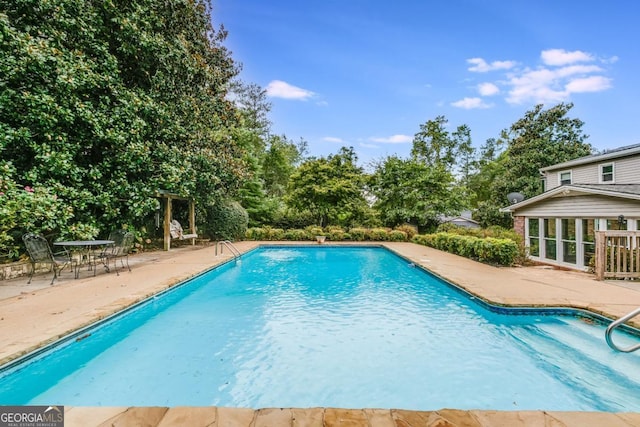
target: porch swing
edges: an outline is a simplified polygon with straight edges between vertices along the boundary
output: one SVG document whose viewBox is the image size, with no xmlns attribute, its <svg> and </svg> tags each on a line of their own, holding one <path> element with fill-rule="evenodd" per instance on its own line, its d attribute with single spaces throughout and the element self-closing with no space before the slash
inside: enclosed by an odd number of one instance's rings
<svg viewBox="0 0 640 427">
<path fill-rule="evenodd" d="M 184 197 L 166 190 L 157 190 L 155 197 L 164 200 L 165 205 L 163 225 L 164 249 L 166 251 L 170 250 L 171 244 L 171 240 L 191 240 L 191 244 L 195 246 L 195 241 L 198 236 L 196 231 L 195 214 L 195 202 L 193 198 Z M 189 233 L 184 233 L 183 227 L 177 220 L 173 218 L 172 211 L 173 200 L 188 201 L 189 214 L 187 231 Z"/>
</svg>

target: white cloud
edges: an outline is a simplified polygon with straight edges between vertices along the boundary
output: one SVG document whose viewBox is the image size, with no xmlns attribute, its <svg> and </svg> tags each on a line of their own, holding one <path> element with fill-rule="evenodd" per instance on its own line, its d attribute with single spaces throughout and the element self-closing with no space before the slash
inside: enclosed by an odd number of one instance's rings
<svg viewBox="0 0 640 427">
<path fill-rule="evenodd" d="M 325 137 L 324 136 L 323 141 L 334 143 L 342 143 L 344 142 L 343 139 L 336 137 Z"/>
<path fill-rule="evenodd" d="M 574 93 L 597 92 L 606 90 L 612 87 L 612 79 L 606 76 L 607 64 L 614 64 L 618 59 L 615 55 L 607 58 L 599 58 L 594 54 L 579 50 L 569 51 L 562 49 L 548 49 L 540 52 L 540 62 L 537 67 L 521 67 L 514 61 L 495 61 L 490 63 L 479 57 L 467 59 L 467 63 L 472 65 L 467 69 L 472 72 L 483 72 L 503 70 L 503 76 L 494 82 L 485 82 L 478 84 L 475 88 L 481 97 L 492 96 L 502 92 L 506 92 L 505 100 L 510 104 L 563 102 L 567 100 Z M 452 103 L 453 106 L 466 109 L 489 108 L 494 105 L 485 103 L 480 97 L 467 97 Z"/>
<path fill-rule="evenodd" d="M 267 85 L 266 90 L 267 95 L 271 97 L 278 98 L 290 99 L 299 100 L 306 100 L 314 96 L 316 94 L 314 92 L 298 87 L 289 84 L 289 83 L 279 80 L 273 80 Z"/>
<path fill-rule="evenodd" d="M 459 108 L 468 109 L 483 109 L 490 108 L 492 105 L 484 103 L 482 99 L 476 97 L 472 98 L 466 97 L 464 99 L 451 103 L 451 105 Z"/>
<path fill-rule="evenodd" d="M 364 142 L 360 142 L 359 145 L 360 147 L 365 148 L 374 148 L 372 149 L 381 148 L 378 145 L 365 143 Z"/>
<path fill-rule="evenodd" d="M 603 71 L 600 67 L 593 65 L 572 65 L 567 67 L 553 68 L 541 68 L 534 70 L 526 70 L 519 75 L 513 74 L 508 81 L 511 88 L 506 101 L 513 104 L 520 104 L 528 102 L 544 103 L 549 102 L 559 102 L 567 100 L 571 93 L 584 92 L 596 92 L 605 90 L 611 87 L 611 79 L 601 76 L 594 76 L 589 74 L 598 73 Z"/>
<path fill-rule="evenodd" d="M 541 59 L 545 65 L 555 66 L 559 66 L 576 63 L 577 62 L 589 62 L 594 60 L 594 58 L 591 54 L 578 50 L 569 52 L 562 49 L 549 49 L 541 52 Z"/>
<path fill-rule="evenodd" d="M 555 69 L 552 70 L 560 77 L 567 77 L 581 74 L 581 75 L 593 73 L 598 73 L 604 71 L 601 67 L 594 65 L 574 65 Z"/>
<path fill-rule="evenodd" d="M 407 143 L 413 141 L 413 137 L 408 135 L 397 134 L 389 137 L 374 137 L 370 138 L 371 141 L 381 143 L 396 144 Z"/>
<path fill-rule="evenodd" d="M 495 84 L 487 82 L 478 85 L 478 92 L 483 96 L 491 96 L 496 94 L 500 92 L 500 89 Z"/>
<path fill-rule="evenodd" d="M 515 67 L 516 63 L 515 61 L 496 61 L 488 63 L 482 58 L 471 58 L 466 61 L 473 65 L 467 69 L 473 72 L 486 72 L 498 70 L 507 70 Z"/>
<path fill-rule="evenodd" d="M 605 90 L 611 88 L 611 79 L 601 76 L 592 76 L 588 77 L 575 79 L 569 82 L 565 87 L 566 91 L 572 93 L 597 92 Z"/>
</svg>

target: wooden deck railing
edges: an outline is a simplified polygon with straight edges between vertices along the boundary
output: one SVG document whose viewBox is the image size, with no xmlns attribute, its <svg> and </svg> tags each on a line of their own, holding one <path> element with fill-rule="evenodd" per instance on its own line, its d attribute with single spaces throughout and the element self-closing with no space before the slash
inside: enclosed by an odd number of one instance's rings
<svg viewBox="0 0 640 427">
<path fill-rule="evenodd" d="M 640 231 L 597 231 L 596 236 L 595 271 L 597 280 L 612 279 L 640 279 Z"/>
</svg>

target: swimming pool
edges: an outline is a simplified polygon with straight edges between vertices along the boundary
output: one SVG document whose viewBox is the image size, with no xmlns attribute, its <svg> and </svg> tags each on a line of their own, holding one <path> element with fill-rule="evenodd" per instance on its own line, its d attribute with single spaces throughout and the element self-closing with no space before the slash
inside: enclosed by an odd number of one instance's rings
<svg viewBox="0 0 640 427">
<path fill-rule="evenodd" d="M 400 408 L 429 410 L 452 406 L 459 409 L 639 411 L 640 359 L 637 355 L 615 353 L 604 344 L 604 327 L 576 316 L 514 315 L 494 311 L 382 248 L 319 247 L 307 248 L 262 248 L 186 283 L 93 330 L 85 331 L 59 346 L 0 374 L 0 404 L 60 404 L 82 406 L 152 406 L 205 405 L 258 407 L 310 407 L 315 406 Z"/>
</svg>

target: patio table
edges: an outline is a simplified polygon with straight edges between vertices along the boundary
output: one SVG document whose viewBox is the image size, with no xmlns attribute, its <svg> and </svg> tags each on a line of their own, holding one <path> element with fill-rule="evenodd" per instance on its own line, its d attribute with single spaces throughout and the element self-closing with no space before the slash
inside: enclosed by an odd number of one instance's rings
<svg viewBox="0 0 640 427">
<path fill-rule="evenodd" d="M 57 246 L 61 246 L 72 252 L 76 252 L 80 254 L 78 262 L 76 265 L 75 279 L 79 278 L 79 266 L 85 263 L 88 265 L 90 270 L 93 269 L 94 277 L 96 273 L 96 269 L 95 256 L 92 261 L 91 250 L 98 247 L 109 245 L 115 243 L 113 240 L 76 240 L 74 241 L 64 241 L 54 242 L 53 245 Z"/>
</svg>

